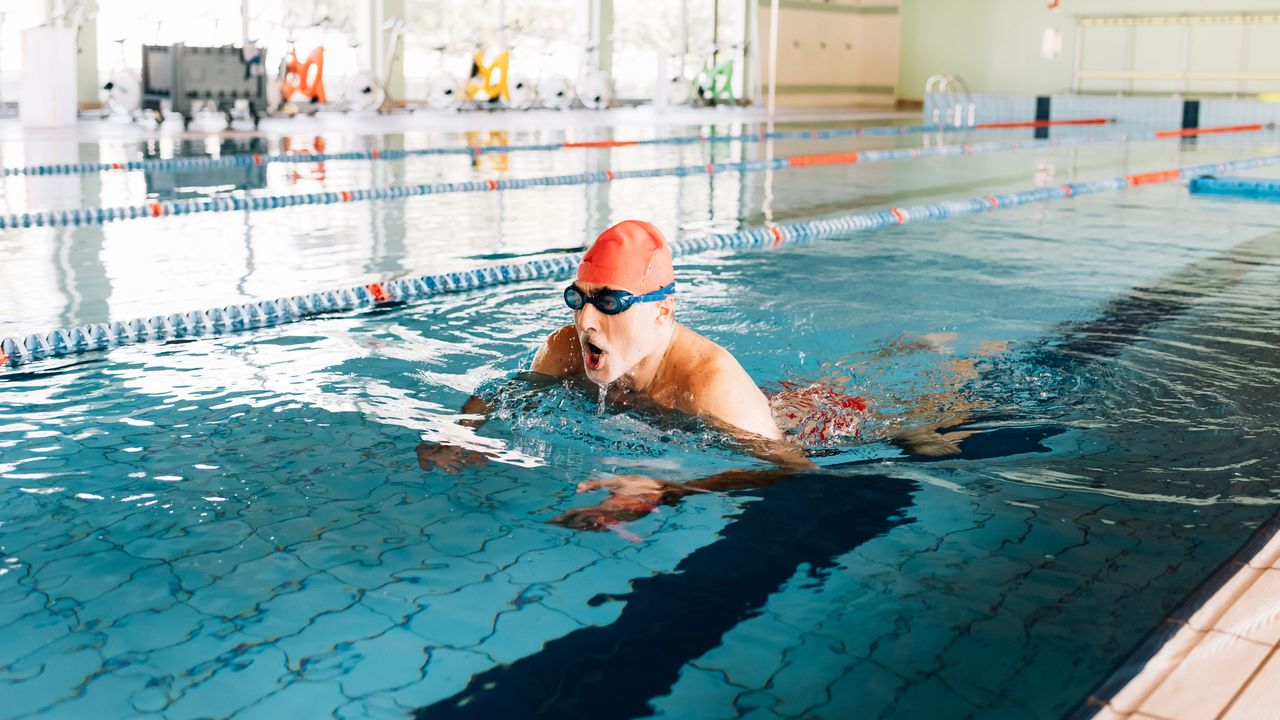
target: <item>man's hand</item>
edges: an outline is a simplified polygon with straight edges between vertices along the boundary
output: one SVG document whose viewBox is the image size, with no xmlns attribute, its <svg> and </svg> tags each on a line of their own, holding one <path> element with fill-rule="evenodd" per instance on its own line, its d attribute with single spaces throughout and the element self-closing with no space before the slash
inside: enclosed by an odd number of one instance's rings
<svg viewBox="0 0 1280 720">
<path fill-rule="evenodd" d="M 581 493 L 604 489 L 609 491 L 611 496 L 640 496 L 651 495 L 656 497 L 668 492 L 686 494 L 697 490 L 679 484 L 641 475 L 625 475 L 615 477 L 590 480 L 579 483 L 576 492 Z"/>
<path fill-rule="evenodd" d="M 673 504 L 676 499 L 685 495 L 703 491 L 680 484 L 640 475 L 627 475 L 617 477 L 584 481 L 577 486 L 577 492 L 581 493 L 604 489 L 611 493 L 608 498 L 596 505 L 572 509 L 549 522 L 578 530 L 603 531 L 622 523 L 640 519 L 662 504 Z"/>
<path fill-rule="evenodd" d="M 608 530 L 619 524 L 639 519 L 656 509 L 657 504 L 637 496 L 611 496 L 597 505 L 574 508 L 549 521 L 571 529 L 591 531 L 601 531 Z"/>
<path fill-rule="evenodd" d="M 454 445 L 430 443 L 424 441 L 418 445 L 416 451 L 419 465 L 422 470 L 430 472 L 435 469 L 451 474 L 455 474 L 467 467 L 482 465 L 487 462 L 487 456 L 480 452 Z"/>
</svg>

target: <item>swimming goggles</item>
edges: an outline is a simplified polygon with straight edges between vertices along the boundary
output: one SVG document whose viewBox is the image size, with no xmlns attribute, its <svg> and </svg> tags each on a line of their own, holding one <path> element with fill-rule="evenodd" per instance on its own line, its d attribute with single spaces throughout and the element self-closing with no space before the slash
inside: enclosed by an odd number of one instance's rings
<svg viewBox="0 0 1280 720">
<path fill-rule="evenodd" d="M 675 293 L 675 283 L 673 282 L 661 288 L 641 295 L 635 295 L 622 290 L 600 290 L 589 296 L 574 284 L 564 290 L 564 299 L 569 308 L 575 311 L 581 309 L 588 303 L 594 306 L 602 313 L 608 315 L 616 315 L 626 310 L 635 303 L 659 301 Z"/>
</svg>

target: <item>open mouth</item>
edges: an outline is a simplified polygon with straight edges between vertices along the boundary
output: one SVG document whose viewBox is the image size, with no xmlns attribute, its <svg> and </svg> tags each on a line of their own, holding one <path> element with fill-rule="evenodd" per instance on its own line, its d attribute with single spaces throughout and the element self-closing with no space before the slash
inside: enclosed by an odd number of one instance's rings
<svg viewBox="0 0 1280 720">
<path fill-rule="evenodd" d="M 586 366 L 588 370 L 598 370 L 601 366 L 603 362 L 603 357 L 606 351 L 604 349 L 592 342 L 583 340 L 584 360 Z"/>
</svg>

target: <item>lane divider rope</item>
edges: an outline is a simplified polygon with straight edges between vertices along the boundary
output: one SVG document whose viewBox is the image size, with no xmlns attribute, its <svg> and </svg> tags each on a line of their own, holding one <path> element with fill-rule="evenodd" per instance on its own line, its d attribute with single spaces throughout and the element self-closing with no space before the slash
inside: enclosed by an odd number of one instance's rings
<svg viewBox="0 0 1280 720">
<path fill-rule="evenodd" d="M 699 175 L 713 175 L 720 172 L 748 172 L 827 165 L 904 161 L 921 158 L 1089 145 L 1101 143 L 1153 140 L 1156 133 L 1122 134 L 1108 136 L 996 142 L 778 157 L 774 159 L 711 163 L 636 170 L 607 170 L 543 177 L 476 180 L 461 182 L 389 186 L 309 193 L 240 196 L 222 195 L 149 202 L 138 205 L 103 208 L 83 208 L 0 214 L 0 229 L 97 225 L 118 221 L 220 212 L 265 211 L 291 207 L 338 204 L 359 201 L 395 200 L 430 195 L 515 190 L 536 187 L 587 185 L 640 178 Z"/>
<path fill-rule="evenodd" d="M 38 360 L 67 356 L 132 344 L 219 335 L 304 320 L 325 314 L 424 299 L 446 293 L 466 291 L 524 281 L 568 277 L 578 268 L 580 252 L 523 262 L 497 265 L 455 272 L 402 279 L 182 313 L 95 324 L 0 340 L 0 365 L 17 366 Z M 672 241 L 673 254 L 679 257 L 717 250 L 763 249 L 830 238 L 923 220 L 936 220 L 1174 180 L 1181 178 L 1280 164 L 1280 154 L 1208 164 L 956 200 L 855 213 Z"/>
<path fill-rule="evenodd" d="M 1223 126 L 1203 128 L 1193 128 L 1159 131 L 1155 133 L 1155 137 L 1161 139 L 1187 137 L 1211 134 L 1217 134 L 1260 131 L 1264 129 L 1263 125 L 1259 123 L 1228 126 Z"/>
<path fill-rule="evenodd" d="M 1101 125 L 1109 121 L 1105 118 L 1090 118 L 1071 119 L 1057 120 L 1044 120 L 980 123 L 975 125 L 974 129 L 1003 129 L 1026 128 L 1043 128 L 1057 126 L 1084 125 Z"/>
<path fill-rule="evenodd" d="M 1061 125 L 1102 124 L 1109 122 L 1104 117 L 1062 120 L 980 124 L 976 126 L 959 128 L 924 125 L 906 126 L 871 126 L 867 127 L 744 133 L 727 135 L 687 135 L 635 140 L 609 140 L 529 144 L 455 147 L 433 147 L 407 150 L 393 149 L 323 153 L 302 152 L 287 154 L 235 154 L 216 157 L 191 157 L 153 158 L 121 162 L 69 163 L 7 167 L 0 170 L 2 176 L 35 175 L 68 175 L 120 171 L 157 170 L 196 170 L 220 167 L 260 166 L 272 163 L 306 163 L 348 160 L 399 160 L 411 157 L 453 155 L 475 156 L 485 154 L 519 152 L 550 152 L 565 149 L 593 149 L 645 145 L 677 145 L 742 142 L 764 142 L 770 140 L 814 140 L 853 137 L 895 136 L 939 132 L 947 133 Z"/>
</svg>

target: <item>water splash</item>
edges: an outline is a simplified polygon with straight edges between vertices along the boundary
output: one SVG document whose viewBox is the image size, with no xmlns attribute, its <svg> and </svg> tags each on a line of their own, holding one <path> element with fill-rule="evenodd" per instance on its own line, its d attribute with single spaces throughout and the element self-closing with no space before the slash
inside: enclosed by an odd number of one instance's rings
<svg viewBox="0 0 1280 720">
<path fill-rule="evenodd" d="M 603 417 L 605 415 L 606 407 L 606 400 L 610 384 L 608 383 L 598 385 L 598 401 L 596 411 L 597 416 Z"/>
</svg>

